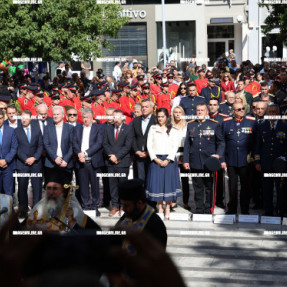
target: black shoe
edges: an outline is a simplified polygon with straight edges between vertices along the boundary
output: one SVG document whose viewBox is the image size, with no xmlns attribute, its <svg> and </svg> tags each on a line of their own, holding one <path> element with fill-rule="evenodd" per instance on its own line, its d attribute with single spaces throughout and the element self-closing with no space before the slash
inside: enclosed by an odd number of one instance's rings
<svg viewBox="0 0 287 287">
<path fill-rule="evenodd" d="M 96 217 L 100 217 L 101 215 L 100 210 L 99 212 L 98 207 L 95 208 L 96 213 Z"/>
<path fill-rule="evenodd" d="M 186 204 L 184 204 L 183 208 L 186 210 L 191 211 L 191 207 Z"/>
<path fill-rule="evenodd" d="M 211 213 L 210 209 L 206 210 L 205 209 L 204 214 L 211 214 Z"/>
<path fill-rule="evenodd" d="M 235 215 L 238 213 L 232 210 L 227 210 L 225 213 L 225 214 L 230 215 Z"/>
<path fill-rule="evenodd" d="M 216 203 L 216 206 L 222 209 L 225 209 L 225 205 L 221 202 L 217 202 L 219 203 Z"/>
</svg>

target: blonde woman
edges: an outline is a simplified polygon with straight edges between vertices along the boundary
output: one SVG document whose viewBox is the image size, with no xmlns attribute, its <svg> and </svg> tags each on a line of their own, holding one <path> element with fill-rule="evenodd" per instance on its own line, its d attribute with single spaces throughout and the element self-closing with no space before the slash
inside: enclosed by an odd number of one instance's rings
<svg viewBox="0 0 287 287">
<path fill-rule="evenodd" d="M 183 150 L 187 129 L 187 124 L 185 118 L 185 113 L 182 107 L 180 106 L 176 106 L 173 110 L 171 120 L 172 126 L 177 130 L 178 136 L 177 135 L 178 141 L 178 151 L 176 155 L 178 163 L 180 169 L 180 173 L 188 173 L 188 171 L 187 170 L 183 168 Z M 181 181 L 183 196 L 183 201 L 184 209 L 188 210 L 192 210 L 188 204 L 189 198 L 189 188 L 188 177 L 181 177 Z M 176 207 L 176 203 L 174 204 L 173 202 L 172 207 Z"/>
<path fill-rule="evenodd" d="M 4 102 L 0 102 L 0 108 L 4 113 L 5 114 L 4 117 L 4 121 L 8 118 L 7 115 L 7 104 Z"/>
</svg>

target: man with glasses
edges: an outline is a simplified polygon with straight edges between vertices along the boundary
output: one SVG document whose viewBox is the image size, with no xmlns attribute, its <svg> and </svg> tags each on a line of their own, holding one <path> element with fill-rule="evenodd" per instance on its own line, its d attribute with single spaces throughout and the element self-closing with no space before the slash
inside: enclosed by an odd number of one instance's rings
<svg viewBox="0 0 287 287">
<path fill-rule="evenodd" d="M 219 112 L 227 115 L 232 117 L 233 115 L 232 108 L 235 101 L 235 93 L 231 91 L 228 91 L 225 93 L 226 101 L 219 104 Z"/>
<path fill-rule="evenodd" d="M 75 127 L 77 126 L 81 126 L 81 124 L 77 122 L 78 116 L 77 110 L 75 108 L 71 108 L 67 110 L 67 116 L 66 114 L 67 123 Z"/>
<path fill-rule="evenodd" d="M 183 97 L 181 100 L 179 105 L 183 108 L 186 116 L 196 116 L 196 108 L 199 103 L 205 103 L 205 99 L 197 94 L 197 86 L 194 84 L 193 84 L 188 87 L 188 97 Z M 181 87 L 186 89 L 186 87 L 183 86 Z"/>
<path fill-rule="evenodd" d="M 156 98 L 158 94 L 161 93 L 161 87 L 162 79 L 162 75 L 158 72 L 154 72 L 156 73 L 152 76 L 154 79 L 155 83 L 150 85 L 150 88 L 152 92 L 155 96 Z"/>
<path fill-rule="evenodd" d="M 169 85 L 169 89 L 167 90 L 171 93 L 171 97 L 173 100 L 176 95 L 178 90 L 178 88 L 179 87 L 174 81 L 174 74 L 172 72 L 168 72 L 170 73 L 167 73 L 167 81 Z"/>
<path fill-rule="evenodd" d="M 9 125 L 4 125 L 4 116 L 5 116 L 4 112 L 0 109 L 0 193 L 4 193 L 8 195 L 13 196 L 14 186 L 14 182 L 13 173 L 16 167 L 16 161 L 15 159 L 17 151 L 18 144 L 17 139 L 15 132 L 13 128 L 9 127 Z"/>
<path fill-rule="evenodd" d="M 242 103 L 235 103 L 233 106 L 233 110 L 234 118 L 230 117 L 226 118 L 223 122 L 223 135 L 225 139 L 225 155 L 222 160 L 222 168 L 228 167 L 230 192 L 230 201 L 229 201 L 227 214 L 237 214 L 237 200 L 238 196 L 237 183 L 237 177 L 239 176 L 241 185 L 240 198 L 241 214 L 249 214 L 249 200 L 250 196 L 248 188 L 248 163 L 247 158 L 250 153 L 254 152 L 257 126 L 256 118 L 249 116 L 244 116 L 244 108 Z"/>
</svg>

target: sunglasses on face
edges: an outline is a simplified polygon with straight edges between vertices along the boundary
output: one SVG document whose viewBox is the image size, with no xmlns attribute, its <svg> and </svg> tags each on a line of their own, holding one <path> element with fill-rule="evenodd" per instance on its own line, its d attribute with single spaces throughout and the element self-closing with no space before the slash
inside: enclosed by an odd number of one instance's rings
<svg viewBox="0 0 287 287">
<path fill-rule="evenodd" d="M 245 110 L 244 106 L 243 108 L 235 109 L 236 112 L 244 111 Z"/>
<path fill-rule="evenodd" d="M 77 114 L 68 114 L 68 116 L 77 116 Z"/>
<path fill-rule="evenodd" d="M 148 87 L 144 87 L 146 88 L 142 88 L 145 90 L 150 89 Z"/>
<path fill-rule="evenodd" d="M 257 106 L 252 106 L 253 109 L 257 108 L 255 107 Z"/>
<path fill-rule="evenodd" d="M 174 77 L 168 77 L 168 79 L 174 79 Z"/>
<path fill-rule="evenodd" d="M 182 90 L 186 90 L 186 88 L 184 87 L 182 87 L 181 90 L 184 89 Z"/>
<path fill-rule="evenodd" d="M 4 108 L 0 108 L 2 110 L 7 110 L 7 108 L 3 107 Z"/>
</svg>

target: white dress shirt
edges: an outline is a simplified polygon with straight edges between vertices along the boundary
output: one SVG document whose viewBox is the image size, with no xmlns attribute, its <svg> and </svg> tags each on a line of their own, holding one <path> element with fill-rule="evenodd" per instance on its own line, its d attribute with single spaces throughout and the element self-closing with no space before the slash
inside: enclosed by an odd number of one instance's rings
<svg viewBox="0 0 287 287">
<path fill-rule="evenodd" d="M 9 127 L 16 129 L 18 126 L 18 122 L 17 119 L 13 125 L 9 120 L 8 120 Z"/>
<path fill-rule="evenodd" d="M 44 134 L 43 121 L 39 120 L 38 119 L 39 123 L 40 129 L 42 133 L 42 136 Z M 46 120 L 45 122 L 44 120 L 44 126 L 48 125 L 47 124 Z"/>
<path fill-rule="evenodd" d="M 175 128 L 172 127 L 168 136 L 167 132 L 167 128 L 166 127 L 162 130 L 159 125 L 153 125 L 150 129 L 148 135 L 147 143 L 147 147 L 151 161 L 152 160 L 156 159 L 156 155 L 168 155 L 167 159 L 174 161 L 176 153 L 178 149 L 178 140 L 177 138 L 178 134 Z"/>
<path fill-rule="evenodd" d="M 85 153 L 87 157 L 86 151 L 89 149 L 89 143 L 91 128 L 91 126 L 85 127 L 87 126 L 83 126 L 82 143 L 81 147 L 81 151 Z"/>
<path fill-rule="evenodd" d="M 143 116 L 141 117 L 142 119 L 141 123 L 141 127 L 143 135 L 145 134 L 146 130 L 150 120 L 151 116 L 151 113 L 145 120 Z"/>
<path fill-rule="evenodd" d="M 61 126 L 59 126 L 55 125 L 57 138 L 57 144 L 58 142 L 57 151 L 57 157 L 61 157 L 61 159 L 63 155 L 62 152 L 61 146 L 62 132 L 63 128 L 63 124 L 62 122 Z"/>
</svg>

